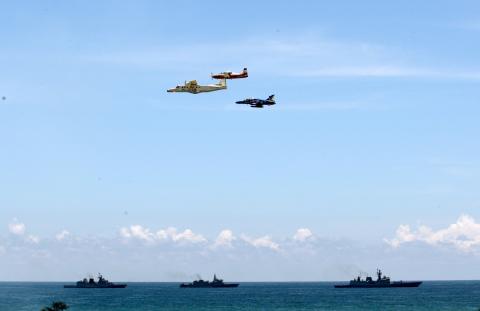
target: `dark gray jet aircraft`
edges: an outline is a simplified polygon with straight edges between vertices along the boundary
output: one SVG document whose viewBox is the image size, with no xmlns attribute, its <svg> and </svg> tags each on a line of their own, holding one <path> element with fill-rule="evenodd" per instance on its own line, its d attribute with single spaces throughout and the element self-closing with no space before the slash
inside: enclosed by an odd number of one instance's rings
<svg viewBox="0 0 480 311">
<path fill-rule="evenodd" d="M 263 108 L 263 106 L 268 106 L 275 105 L 276 103 L 274 99 L 274 95 L 270 95 L 266 100 L 253 98 L 248 98 L 244 100 L 238 101 L 237 100 L 236 104 L 243 104 L 250 105 L 250 107 L 255 108 Z"/>
</svg>

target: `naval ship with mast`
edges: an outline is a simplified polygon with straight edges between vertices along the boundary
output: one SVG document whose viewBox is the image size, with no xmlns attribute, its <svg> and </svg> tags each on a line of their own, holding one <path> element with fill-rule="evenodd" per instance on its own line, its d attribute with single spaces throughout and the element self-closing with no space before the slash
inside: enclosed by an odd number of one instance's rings
<svg viewBox="0 0 480 311">
<path fill-rule="evenodd" d="M 387 288 L 410 287 L 418 287 L 423 282 L 419 281 L 391 281 L 389 277 L 382 276 L 382 271 L 379 269 L 377 269 L 377 280 L 373 280 L 372 277 L 367 276 L 365 280 L 364 280 L 359 276 L 351 281 L 347 284 L 334 285 L 335 288 Z"/>
<path fill-rule="evenodd" d="M 117 284 L 110 282 L 106 279 L 99 273 L 98 276 L 98 281 L 96 282 L 93 277 L 90 277 L 87 281 L 87 278 L 82 279 L 84 280 L 79 281 L 74 285 L 64 285 L 64 288 L 124 288 L 128 285 L 126 284 Z"/>
<path fill-rule="evenodd" d="M 237 287 L 240 285 L 237 283 L 224 283 L 222 279 L 218 279 L 214 273 L 214 276 L 213 281 L 205 281 L 200 278 L 199 280 L 196 280 L 191 283 L 181 283 L 180 286 L 182 288 L 230 288 Z"/>
</svg>

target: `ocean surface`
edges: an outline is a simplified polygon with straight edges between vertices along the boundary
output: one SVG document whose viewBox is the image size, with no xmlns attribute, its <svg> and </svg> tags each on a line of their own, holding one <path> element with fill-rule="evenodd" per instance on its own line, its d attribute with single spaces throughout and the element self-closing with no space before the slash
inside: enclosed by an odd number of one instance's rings
<svg viewBox="0 0 480 311">
<path fill-rule="evenodd" d="M 322 282 L 302 283 L 241 283 L 238 288 L 211 289 L 202 288 L 192 289 L 182 289 L 178 287 L 179 283 L 129 283 L 126 289 L 64 289 L 62 283 L 26 283 L 0 282 L 0 311 L 39 310 L 57 300 L 62 300 L 70 306 L 69 311 L 92 310 L 140 310 L 144 311 L 153 310 L 409 310 L 480 310 L 480 281 L 426 281 L 418 288 L 360 289 L 333 289 L 333 283 Z"/>
</svg>

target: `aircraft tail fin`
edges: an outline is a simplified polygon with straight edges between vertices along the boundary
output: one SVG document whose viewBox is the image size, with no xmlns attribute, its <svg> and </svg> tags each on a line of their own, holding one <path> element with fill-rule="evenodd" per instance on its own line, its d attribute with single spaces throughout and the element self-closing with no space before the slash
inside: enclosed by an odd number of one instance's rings
<svg viewBox="0 0 480 311">
<path fill-rule="evenodd" d="M 273 94 L 271 95 L 266 99 L 270 101 L 275 101 L 274 97 L 276 96 Z"/>
<path fill-rule="evenodd" d="M 226 83 L 226 79 L 221 79 L 218 84 L 219 86 L 226 87 L 227 86 Z"/>
</svg>

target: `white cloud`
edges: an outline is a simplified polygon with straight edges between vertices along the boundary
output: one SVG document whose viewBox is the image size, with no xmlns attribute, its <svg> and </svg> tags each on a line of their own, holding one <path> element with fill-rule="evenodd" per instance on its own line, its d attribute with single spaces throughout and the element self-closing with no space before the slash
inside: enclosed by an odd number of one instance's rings
<svg viewBox="0 0 480 311">
<path fill-rule="evenodd" d="M 172 240 L 176 242 L 187 242 L 196 243 L 205 242 L 207 241 L 202 235 L 193 233 L 191 229 L 187 229 L 177 234 L 174 233 L 172 236 Z"/>
<path fill-rule="evenodd" d="M 398 247 L 401 243 L 411 242 L 416 240 L 416 236 L 412 233 L 409 225 L 400 225 L 396 231 L 396 237 L 390 240 L 386 239 L 384 239 L 385 242 L 393 247 Z"/>
<path fill-rule="evenodd" d="M 130 238 L 137 239 L 150 242 L 154 240 L 156 236 L 147 228 L 142 227 L 144 226 L 138 225 L 133 225 L 128 228 L 121 228 L 120 233 L 123 238 Z"/>
<path fill-rule="evenodd" d="M 361 270 L 374 271 L 379 259 L 389 267 L 410 267 L 407 263 L 415 260 L 417 270 L 409 276 L 399 271 L 391 274 L 414 278 L 428 278 L 421 274 L 427 264 L 436 274 L 447 264 L 457 264 L 449 272 L 465 266 L 466 274 L 444 274 L 435 276 L 439 278 L 472 277 L 471 272 L 478 262 L 477 253 L 460 254 L 456 251 L 446 252 L 444 248 L 404 248 L 400 246 L 414 241 L 436 245 L 454 244 L 448 241 L 452 239 L 457 243 L 463 240 L 473 241 L 479 236 L 477 223 L 470 217 L 462 215 L 456 223 L 441 230 L 434 230 L 424 227 L 414 230 L 405 224 L 401 226 L 391 243 L 400 249 L 394 252 L 385 252 L 385 245 L 378 241 L 374 244 L 338 239 L 316 238 L 309 228 L 301 227 L 293 234 L 273 239 L 271 235 L 257 236 L 236 235 L 230 229 L 224 229 L 207 241 L 203 236 L 188 229 L 180 231 L 172 227 L 156 231 L 138 224 L 121 228 L 119 235 L 108 237 L 92 236 L 71 238 L 63 229 L 50 236 L 38 238 L 27 231 L 19 237 L 9 233 L 0 238 L 0 264 L 11 278 L 43 280 L 76 279 L 84 276 L 71 271 L 72 265 L 83 271 L 91 271 L 92 267 L 103 267 L 105 273 L 115 279 L 124 279 L 141 281 L 172 280 L 172 271 L 181 274 L 173 281 L 188 280 L 197 273 L 220 273 L 228 280 L 270 280 L 274 281 L 297 280 L 321 280 L 348 279 L 352 275 L 343 268 L 353 263 L 362 265 Z M 64 236 L 69 243 L 58 243 L 58 236 Z M 132 264 L 139 268 L 131 272 Z M 33 269 L 40 265 L 42 269 Z"/>
<path fill-rule="evenodd" d="M 20 222 L 15 218 L 12 222 L 8 224 L 9 232 L 14 235 L 23 237 L 24 241 L 30 243 L 37 244 L 41 241 L 39 237 L 34 235 L 30 235 L 26 236 L 26 226 L 25 224 Z"/>
<path fill-rule="evenodd" d="M 123 238 L 127 239 L 132 237 L 132 234 L 129 232 L 131 232 L 129 228 L 123 227 L 120 230 L 120 236 Z"/>
<path fill-rule="evenodd" d="M 64 240 L 70 236 L 70 232 L 66 230 L 62 230 L 62 231 L 58 233 L 55 237 L 58 241 L 60 241 Z"/>
<path fill-rule="evenodd" d="M 450 225 L 446 229 L 441 229 L 436 231 L 426 226 L 421 226 L 416 230 L 411 230 L 410 226 L 406 225 L 400 225 L 396 232 L 396 236 L 392 239 L 383 239 L 386 243 L 395 248 L 399 247 L 402 244 L 418 241 L 435 246 L 444 246 L 442 245 L 452 246 L 462 251 L 469 252 L 474 250 L 480 246 L 480 223 L 476 223 L 472 217 L 468 215 L 461 215 L 456 222 Z"/>
<path fill-rule="evenodd" d="M 152 234 L 148 228 L 144 228 L 140 225 L 132 225 L 130 228 L 131 235 L 135 238 L 146 241 L 153 241 L 154 237 L 153 232 Z"/>
<path fill-rule="evenodd" d="M 232 242 L 237 239 L 236 238 L 231 230 L 225 229 L 226 230 L 222 230 L 217 237 L 213 246 L 214 247 L 227 247 L 231 248 L 232 246 Z"/>
<path fill-rule="evenodd" d="M 281 246 L 277 243 L 272 241 L 271 237 L 267 235 L 265 236 L 254 239 L 249 237 L 245 235 L 242 235 L 242 239 L 249 244 L 255 247 L 256 248 L 267 248 L 275 251 L 279 251 Z"/>
<path fill-rule="evenodd" d="M 26 230 L 26 228 L 25 224 L 18 222 L 17 219 L 14 219 L 8 226 L 10 233 L 14 234 L 15 235 L 24 235 Z"/>
<path fill-rule="evenodd" d="M 26 241 L 30 243 L 37 244 L 40 242 L 40 238 L 37 236 L 33 235 L 29 235 L 26 239 Z"/>
<path fill-rule="evenodd" d="M 191 229 L 187 229 L 182 232 L 177 232 L 177 229 L 173 227 L 168 227 L 170 228 L 160 230 L 154 233 L 148 228 L 144 228 L 143 226 L 139 225 L 133 225 L 129 227 L 120 228 L 120 233 L 121 237 L 128 239 L 136 239 L 141 240 L 147 242 L 153 242 L 170 241 L 178 243 L 199 243 L 208 241 L 200 234 L 195 234 Z"/>
<path fill-rule="evenodd" d="M 299 228 L 296 232 L 293 237 L 294 240 L 297 241 L 303 242 L 313 238 L 313 235 L 310 229 L 306 228 Z"/>
<path fill-rule="evenodd" d="M 158 240 L 168 240 L 175 236 L 177 231 L 176 228 L 172 227 L 170 227 L 166 229 L 162 229 L 158 231 L 157 231 L 155 235 Z"/>
</svg>

